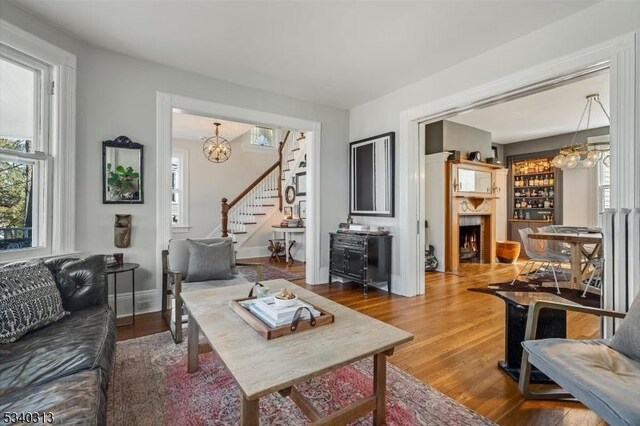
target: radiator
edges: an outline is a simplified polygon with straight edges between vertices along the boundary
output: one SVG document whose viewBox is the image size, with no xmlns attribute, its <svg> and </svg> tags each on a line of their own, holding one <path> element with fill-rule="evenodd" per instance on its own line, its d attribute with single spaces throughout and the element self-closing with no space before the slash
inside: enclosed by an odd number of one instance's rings
<svg viewBox="0 0 640 426">
<path fill-rule="evenodd" d="M 607 209 L 604 214 L 603 227 L 604 243 L 605 271 L 603 287 L 603 298 L 604 308 L 623 312 L 627 311 L 635 296 L 640 290 L 640 209 Z M 606 318 L 603 325 L 603 331 L 604 337 L 608 338 L 613 335 L 620 320 L 616 319 Z"/>
</svg>

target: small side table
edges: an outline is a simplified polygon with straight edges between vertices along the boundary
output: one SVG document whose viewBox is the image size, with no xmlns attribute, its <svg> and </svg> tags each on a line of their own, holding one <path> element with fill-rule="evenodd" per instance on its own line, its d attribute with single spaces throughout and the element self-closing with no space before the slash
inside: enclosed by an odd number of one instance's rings
<svg viewBox="0 0 640 426">
<path fill-rule="evenodd" d="M 141 266 L 136 263 L 124 263 L 120 266 L 107 267 L 105 270 L 105 274 L 107 275 L 107 281 L 109 275 L 113 275 L 114 293 L 114 312 L 116 319 L 116 325 L 117 323 L 117 276 L 119 273 L 123 273 L 131 271 L 132 277 L 132 322 L 125 324 L 118 324 L 118 326 L 123 325 L 131 325 L 135 324 L 135 270 Z M 107 287 L 107 293 L 108 291 L 108 285 Z"/>
</svg>

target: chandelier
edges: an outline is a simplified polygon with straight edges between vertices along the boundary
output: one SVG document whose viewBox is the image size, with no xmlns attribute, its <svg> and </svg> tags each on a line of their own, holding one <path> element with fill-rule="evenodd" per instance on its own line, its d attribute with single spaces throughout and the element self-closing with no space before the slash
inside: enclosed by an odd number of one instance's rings
<svg viewBox="0 0 640 426">
<path fill-rule="evenodd" d="M 213 136 L 206 139 L 203 144 L 203 151 L 204 155 L 210 162 L 219 163 L 225 162 L 230 158 L 231 152 L 231 146 L 227 139 L 219 135 L 219 129 L 220 123 L 213 123 L 215 127 Z"/>
<path fill-rule="evenodd" d="M 610 118 L 604 107 L 600 101 L 598 94 L 591 94 L 586 97 L 587 102 L 583 111 L 571 144 L 567 147 L 560 149 L 559 154 L 553 158 L 552 163 L 553 167 L 572 169 L 580 165 L 587 168 L 593 168 L 600 159 L 608 167 L 610 163 L 609 150 L 610 145 L 609 142 L 589 142 L 588 137 L 588 132 L 591 119 L 591 113 L 594 102 L 601 108 L 610 123 Z M 577 141 L 578 135 L 586 114 L 586 126 L 585 130 L 587 133 L 584 142 Z"/>
</svg>

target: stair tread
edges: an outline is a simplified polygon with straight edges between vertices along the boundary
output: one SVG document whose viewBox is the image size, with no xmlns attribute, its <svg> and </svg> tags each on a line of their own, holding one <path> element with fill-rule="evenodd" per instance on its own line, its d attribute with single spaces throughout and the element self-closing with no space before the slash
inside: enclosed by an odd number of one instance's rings
<svg viewBox="0 0 640 426">
<path fill-rule="evenodd" d="M 301 149 L 299 148 L 296 148 L 292 149 L 292 151 L 298 151 Z"/>
</svg>

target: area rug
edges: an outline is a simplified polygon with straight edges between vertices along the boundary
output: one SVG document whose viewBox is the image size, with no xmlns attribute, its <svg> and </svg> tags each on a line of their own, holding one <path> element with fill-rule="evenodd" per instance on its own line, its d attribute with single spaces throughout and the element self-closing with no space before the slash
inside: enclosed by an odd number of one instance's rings
<svg viewBox="0 0 640 426">
<path fill-rule="evenodd" d="M 284 279 L 289 281 L 296 280 L 304 278 L 303 277 L 293 273 L 281 268 L 274 267 L 267 265 L 263 265 L 264 280 L 279 279 Z M 239 275 L 243 276 L 246 279 L 251 282 L 256 282 L 257 278 L 256 267 L 250 266 L 238 266 Z"/>
<path fill-rule="evenodd" d="M 558 294 L 554 282 L 544 282 L 532 281 L 527 282 L 521 281 L 516 281 L 512 286 L 510 282 L 490 284 L 486 287 L 474 288 L 468 288 L 469 291 L 493 294 L 498 291 L 538 292 L 544 292 Z M 575 303 L 590 307 L 601 308 L 601 299 L 600 295 L 588 292 L 584 298 L 582 296 L 583 290 L 571 289 L 560 287 L 561 294 L 559 296 Z"/>
<path fill-rule="evenodd" d="M 216 354 L 210 353 L 200 354 L 200 370 L 192 375 L 187 373 L 186 343 L 174 344 L 169 331 L 117 343 L 115 367 L 108 399 L 108 425 L 237 425 L 239 421 L 239 391 L 232 377 Z M 423 383 L 389 363 L 387 375 L 387 425 L 492 425 L 493 423 Z M 323 415 L 333 412 L 372 393 L 372 360 L 368 358 L 313 379 L 297 386 L 299 391 L 308 398 Z M 276 393 L 260 399 L 260 425 L 301 425 L 309 422 L 304 415 L 291 400 Z M 372 419 L 370 414 L 355 421 L 352 425 L 372 425 Z"/>
</svg>

